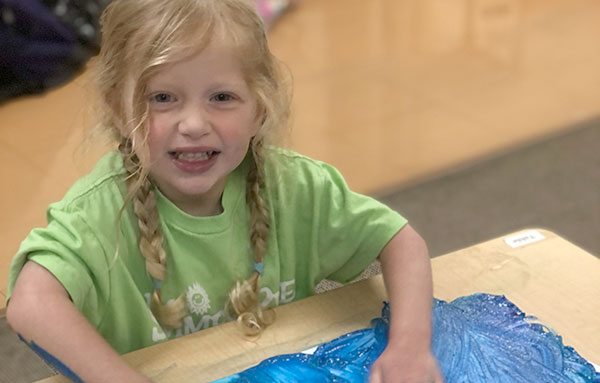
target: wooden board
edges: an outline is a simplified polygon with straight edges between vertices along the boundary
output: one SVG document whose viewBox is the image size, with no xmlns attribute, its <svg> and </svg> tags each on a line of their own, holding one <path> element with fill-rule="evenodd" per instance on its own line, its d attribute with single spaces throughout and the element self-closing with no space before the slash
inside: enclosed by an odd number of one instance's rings
<svg viewBox="0 0 600 383">
<path fill-rule="evenodd" d="M 565 344 L 572 346 L 587 359 L 599 365 L 600 357 L 600 260 L 551 232 L 538 230 L 546 239 L 518 248 L 512 248 L 499 238 L 437 258 L 432 261 L 435 296 L 440 299 L 451 300 L 460 296 L 481 292 L 505 295 L 527 313 L 536 315 L 542 322 L 552 327 L 563 337 Z M 381 275 L 345 287 L 276 308 L 277 320 L 259 339 L 252 341 L 245 340 L 232 322 L 161 344 L 130 353 L 124 356 L 130 364 L 160 383 L 206 382 L 230 375 L 274 355 L 298 352 L 351 331 L 369 326 L 370 319 L 379 316 L 385 293 Z M 42 381 L 48 383 L 66 381 L 58 376 Z"/>
</svg>

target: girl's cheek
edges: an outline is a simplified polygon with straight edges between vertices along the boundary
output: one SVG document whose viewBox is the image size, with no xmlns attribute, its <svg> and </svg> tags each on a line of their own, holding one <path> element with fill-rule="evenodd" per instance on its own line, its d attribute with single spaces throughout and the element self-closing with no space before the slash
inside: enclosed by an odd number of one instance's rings
<svg viewBox="0 0 600 383">
<path fill-rule="evenodd" d="M 168 117 L 168 116 L 157 114 L 159 115 L 154 115 L 150 117 L 149 122 L 150 135 L 160 135 L 161 132 L 166 130 L 172 123 Z"/>
</svg>

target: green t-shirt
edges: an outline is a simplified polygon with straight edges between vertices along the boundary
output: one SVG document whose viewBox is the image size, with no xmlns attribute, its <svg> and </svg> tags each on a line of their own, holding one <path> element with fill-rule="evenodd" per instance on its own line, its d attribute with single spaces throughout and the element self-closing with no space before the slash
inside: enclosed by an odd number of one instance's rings
<svg viewBox="0 0 600 383">
<path fill-rule="evenodd" d="M 247 159 L 228 177 L 222 200 L 223 212 L 218 216 L 196 217 L 186 214 L 158 192 L 157 204 L 167 257 L 167 276 L 162 285 L 161 294 L 164 301 L 185 295 L 189 310 L 180 329 L 162 330 L 149 308 L 150 295 L 153 290 L 153 281 L 146 272 L 145 261 L 138 247 L 138 225 L 131 205 L 123 212 L 117 237 L 116 220 L 125 195 L 124 172 L 120 153 L 112 152 L 104 156 L 89 175 L 77 181 L 61 201 L 50 205 L 47 212 L 48 227 L 33 229 L 21 246 L 11 265 L 8 290 L 9 299 L 18 274 L 27 260 L 33 260 L 48 269 L 65 287 L 75 305 L 110 344 L 120 353 L 129 352 L 168 339 L 191 333 L 230 320 L 225 307 L 229 292 L 236 281 L 246 279 L 253 270 L 253 259 L 249 236 L 249 212 L 245 198 Z M 338 172 L 330 166 L 286 150 L 272 148 L 267 151 L 265 173 L 270 229 L 260 288 L 261 305 L 271 307 L 313 295 L 316 284 L 325 278 L 345 283 L 355 278 L 376 258 L 387 243 L 405 224 L 406 220 L 384 205 L 368 197 L 351 192 Z"/>
</svg>

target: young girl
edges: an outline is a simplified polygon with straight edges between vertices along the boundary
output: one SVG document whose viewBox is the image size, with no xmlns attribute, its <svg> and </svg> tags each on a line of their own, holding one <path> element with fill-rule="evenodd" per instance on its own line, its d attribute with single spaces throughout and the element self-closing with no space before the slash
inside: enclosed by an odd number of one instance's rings
<svg viewBox="0 0 600 383">
<path fill-rule="evenodd" d="M 268 48 L 262 22 L 247 0 L 114 0 L 104 14 L 102 49 L 96 64 L 99 88 L 106 110 L 104 124 L 119 144 L 119 149 L 104 156 L 90 174 L 78 181 L 61 201 L 48 207 L 48 227 L 31 231 L 12 262 L 9 282 L 7 316 L 9 323 L 32 347 L 59 366 L 64 374 L 89 382 L 149 382 L 125 363 L 118 355 L 235 319 L 247 333 L 255 334 L 274 320 L 263 309 L 313 295 L 316 283 L 325 278 L 348 283 L 379 255 L 392 309 L 389 346 L 372 368 L 372 382 L 441 382 L 441 378 L 430 349 L 432 291 L 429 259 L 424 242 L 402 217 L 370 198 L 351 192 L 335 168 L 268 144 L 286 124 L 289 105 L 289 88 Z"/>
</svg>

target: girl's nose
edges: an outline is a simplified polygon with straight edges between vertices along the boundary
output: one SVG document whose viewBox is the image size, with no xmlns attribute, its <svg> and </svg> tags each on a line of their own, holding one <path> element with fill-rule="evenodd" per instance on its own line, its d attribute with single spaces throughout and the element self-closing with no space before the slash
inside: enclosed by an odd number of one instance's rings
<svg viewBox="0 0 600 383">
<path fill-rule="evenodd" d="M 178 124 L 178 129 L 181 134 L 192 137 L 199 137 L 206 134 L 210 129 L 210 119 L 208 113 L 202 106 L 195 104 L 191 104 L 183 109 Z"/>
</svg>

